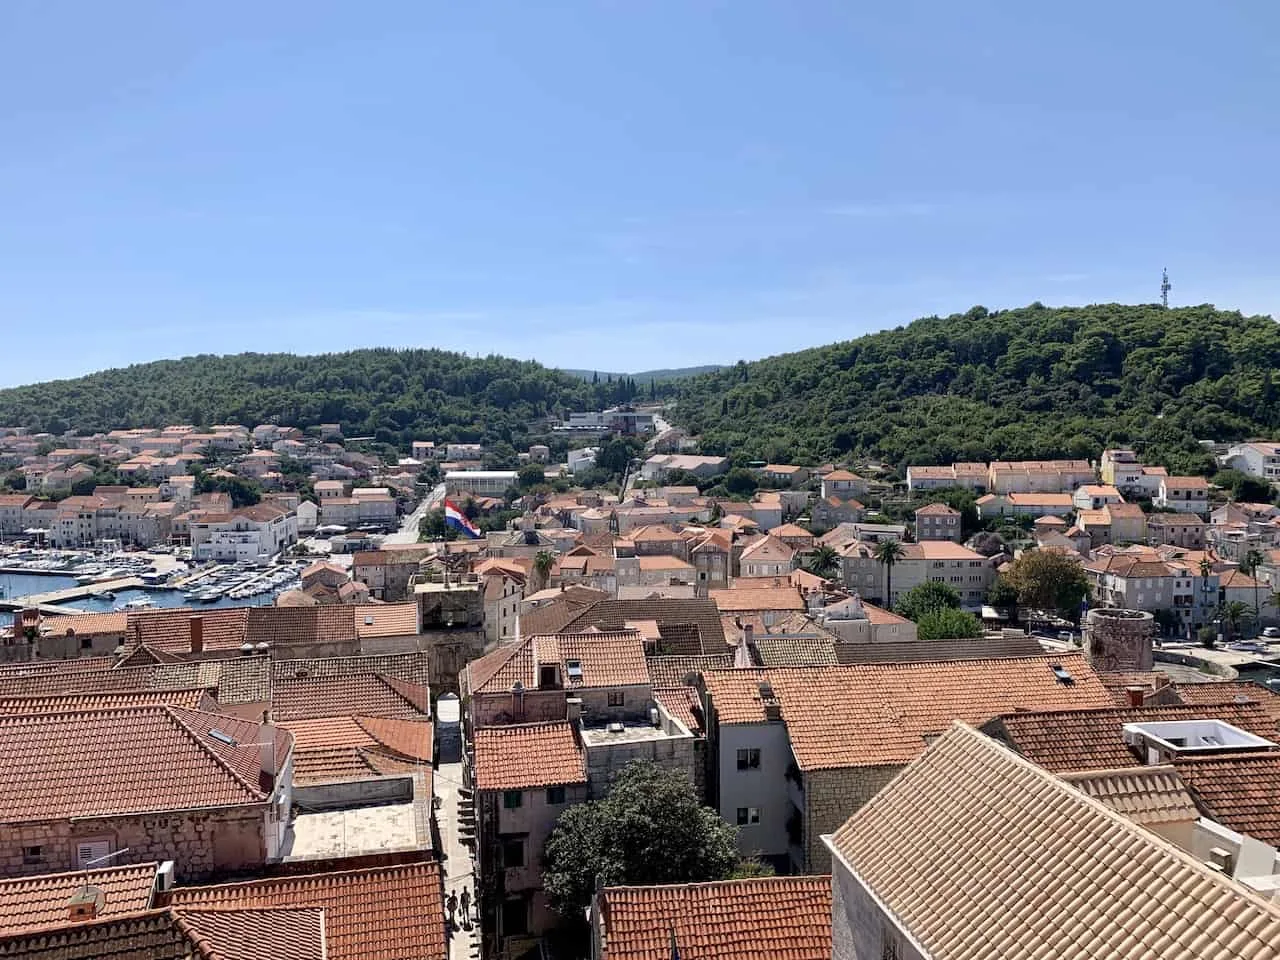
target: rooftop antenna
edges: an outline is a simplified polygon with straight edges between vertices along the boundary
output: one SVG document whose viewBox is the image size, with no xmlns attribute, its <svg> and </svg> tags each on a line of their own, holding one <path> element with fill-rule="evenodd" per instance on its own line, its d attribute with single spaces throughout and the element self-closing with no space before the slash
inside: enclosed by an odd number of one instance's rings
<svg viewBox="0 0 1280 960">
<path fill-rule="evenodd" d="M 1160 289 L 1161 293 L 1161 300 L 1163 309 L 1168 309 L 1168 296 L 1171 286 L 1168 275 L 1167 268 L 1164 268 L 1162 274 L 1162 281 Z"/>
</svg>

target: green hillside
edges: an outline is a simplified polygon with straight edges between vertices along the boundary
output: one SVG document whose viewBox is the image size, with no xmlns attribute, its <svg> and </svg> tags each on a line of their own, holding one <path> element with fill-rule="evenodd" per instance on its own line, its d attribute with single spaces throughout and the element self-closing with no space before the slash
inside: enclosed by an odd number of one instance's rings
<svg viewBox="0 0 1280 960">
<path fill-rule="evenodd" d="M 256 354 L 187 357 L 104 371 L 83 377 L 0 390 L 0 423 L 56 432 L 67 430 L 90 432 L 115 428 L 189 422 L 194 424 L 279 422 L 304 427 L 330 422 L 340 423 L 347 435 L 372 435 L 385 442 L 404 444 L 415 437 L 520 444 L 530 435 L 530 424 L 545 417 L 630 400 L 642 388 L 633 381 L 593 384 L 537 364 L 498 357 L 476 358 L 438 350 L 370 349 L 324 355 Z"/>
<path fill-rule="evenodd" d="M 1208 470 L 1211 463 L 1197 439 L 1227 440 L 1271 433 L 1278 424 L 1272 369 L 1280 362 L 1280 327 L 1268 316 L 1248 316 L 1204 306 L 1164 310 L 1154 305 L 1103 305 L 1056 309 L 1037 305 L 995 313 L 978 306 L 964 314 L 920 319 L 909 325 L 841 343 L 737 365 L 683 382 L 672 420 L 703 435 L 705 449 L 770 460 L 814 461 L 851 453 L 877 455 L 896 465 L 999 458 L 1096 457 L 1103 444 L 1133 444 L 1146 456 L 1184 470 Z"/>
</svg>

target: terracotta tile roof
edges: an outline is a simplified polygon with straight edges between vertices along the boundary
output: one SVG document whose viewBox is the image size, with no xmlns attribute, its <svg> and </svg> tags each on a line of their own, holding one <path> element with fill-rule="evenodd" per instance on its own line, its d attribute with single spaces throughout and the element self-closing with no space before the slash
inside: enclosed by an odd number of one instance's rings
<svg viewBox="0 0 1280 960">
<path fill-rule="evenodd" d="M 177 923 L 209 960 L 326 960 L 324 910 L 318 908 L 260 909 L 249 910 L 174 911 Z"/>
<path fill-rule="evenodd" d="M 566 677 L 565 686 L 571 688 L 592 688 L 649 684 L 649 675 L 645 660 L 643 639 L 637 632 L 561 634 L 557 637 L 561 664 L 576 660 L 582 665 L 581 681 Z"/>
<path fill-rule="evenodd" d="M 350 715 L 361 715 L 423 720 L 427 712 L 423 706 L 429 706 L 429 692 L 426 687 L 378 674 L 369 673 L 343 676 L 307 676 L 292 679 L 278 678 L 273 682 L 271 696 L 273 716 L 280 721 L 288 721 Z"/>
<path fill-rule="evenodd" d="M 537 632 L 575 632 L 594 626 L 602 630 L 622 628 L 628 621 L 655 620 L 665 638 L 668 625 L 696 625 L 700 639 L 707 652 L 719 652 L 725 640 L 719 618 L 720 613 L 713 601 L 705 599 L 662 599 L 610 600 L 601 601 L 584 610 L 561 628 L 554 630 Z M 530 635 L 535 631 L 526 627 L 522 620 L 521 628 L 524 635 Z"/>
<path fill-rule="evenodd" d="M 814 634 L 806 635 L 789 634 L 785 636 L 775 635 L 756 638 L 754 644 L 760 666 L 769 667 L 808 666 L 835 665 L 839 662 L 835 652 L 835 643 L 830 636 Z"/>
<path fill-rule="evenodd" d="M 217 712 L 217 702 L 210 695 L 208 689 L 194 688 L 190 689 L 131 691 L 107 691 L 96 693 L 12 698 L 0 699 L 0 714 L 17 715 L 39 713 L 60 713 L 128 707 L 166 705 Z"/>
<path fill-rule="evenodd" d="M 653 688 L 685 686 L 685 678 L 691 674 L 699 674 L 707 670 L 733 668 L 733 655 L 727 652 L 722 654 L 687 656 L 657 656 L 646 658 L 646 665 Z"/>
<path fill-rule="evenodd" d="M 796 554 L 796 549 L 790 545 L 772 535 L 767 535 L 757 540 L 744 549 L 741 555 L 741 560 L 757 562 L 790 563 Z"/>
<path fill-rule="evenodd" d="M 1110 696 L 1080 653 L 1053 656 L 757 670 L 711 671 L 705 675 L 706 688 L 721 724 L 749 724 L 766 722 L 759 684 L 768 683 L 780 704 L 797 763 L 804 770 L 907 763 L 921 752 L 928 737 L 942 733 L 956 719 L 979 723 L 1017 709 L 1086 708 L 1110 705 Z M 1074 680 L 1068 684 L 1056 678 L 1053 666 L 1064 668 Z"/>
<path fill-rule="evenodd" d="M 651 555 L 637 557 L 637 564 L 640 570 L 649 571 L 676 571 L 690 573 L 694 570 L 694 566 L 676 556 L 658 556 Z"/>
<path fill-rule="evenodd" d="M 1182 702 L 1190 704 L 1213 705 L 1236 703 L 1246 700 L 1258 703 L 1262 709 L 1280 726 L 1280 695 L 1259 684 L 1242 681 L 1226 681 L 1203 683 L 1176 683 L 1175 687 L 1177 696 Z"/>
<path fill-rule="evenodd" d="M 463 670 L 466 690 L 471 693 L 482 691 L 508 691 L 517 680 L 525 684 L 533 669 L 532 648 L 527 642 L 517 641 L 499 647 L 493 651 L 469 662 Z"/>
<path fill-rule="evenodd" d="M 425 686 L 429 681 L 429 654 L 425 652 L 411 652 L 399 654 L 382 654 L 334 657 L 303 658 L 270 662 L 272 679 L 294 680 L 309 677 L 338 677 L 377 674 Z"/>
<path fill-rule="evenodd" d="M 773 611 L 802 610 L 806 607 L 797 589 L 791 586 L 779 587 L 711 590 L 707 593 L 721 612 L 728 613 L 762 610 Z"/>
<path fill-rule="evenodd" d="M 893 613 L 887 610 L 869 603 L 864 600 L 862 606 L 868 620 L 874 625 L 896 624 L 900 625 L 910 623 L 909 619 Z"/>
<path fill-rule="evenodd" d="M 480 728 L 474 732 L 474 768 L 476 788 L 480 790 L 521 790 L 557 785 L 578 784 L 587 782 L 584 751 L 571 723 L 560 721 L 554 722 Z"/>
<path fill-rule="evenodd" d="M 127 614 L 123 611 L 109 613 L 87 614 L 45 617 L 41 624 L 49 634 L 64 635 L 73 631 L 77 635 L 125 635 L 127 627 Z"/>
<path fill-rule="evenodd" d="M 831 838 L 831 848 L 930 956 L 958 960 L 1018 960 L 1158 957 L 1162 960 L 1221 960 L 1272 956 L 1280 939 L 1280 907 L 1266 902 L 1156 836 L 970 728 L 958 723 L 851 817 Z"/>
<path fill-rule="evenodd" d="M 158 864 L 153 862 L 141 864 L 75 872 L 38 875 L 0 880 L 0 937 L 47 928 L 67 926 L 67 903 L 70 897 L 87 883 L 102 890 L 104 902 L 98 917 L 103 918 L 145 911 L 151 908 Z"/>
<path fill-rule="evenodd" d="M 986 558 L 982 555 L 959 544 L 948 541 L 924 541 L 919 543 L 903 546 L 918 548 L 920 555 L 926 560 L 962 560 L 986 562 Z"/>
<path fill-rule="evenodd" d="M 804 528 L 794 523 L 788 523 L 774 528 L 770 531 L 770 535 L 776 538 L 799 539 L 807 538 L 812 540 L 813 536 L 812 533 Z"/>
<path fill-rule="evenodd" d="M 10 822 L 22 822 L 260 803 L 267 798 L 259 784 L 260 758 L 258 746 L 246 746 L 261 740 L 259 725 L 229 717 L 170 707 L 133 707 L 124 709 L 0 717 L 0 818 Z M 245 746 L 226 744 L 208 734 L 215 727 Z M 86 793 L 82 785 L 88 771 L 92 771 L 96 788 Z"/>
<path fill-rule="evenodd" d="M 993 639 L 877 642 L 873 643 L 837 643 L 834 648 L 838 663 L 855 664 L 959 660 L 1017 658 L 1044 656 L 1044 651 L 1032 636 L 1010 639 Z"/>
<path fill-rule="evenodd" d="M 352 641 L 356 638 L 355 617 L 356 607 L 345 605 L 322 605 L 313 607 L 248 607 L 247 638 L 252 643 L 266 642 L 272 644 L 338 643 Z"/>
<path fill-rule="evenodd" d="M 1169 476 L 1165 475 L 1161 485 L 1170 489 L 1203 489 L 1207 490 L 1209 485 L 1207 480 L 1203 477 L 1197 476 Z"/>
<path fill-rule="evenodd" d="M 353 609 L 355 614 L 355 627 L 358 637 L 381 637 L 412 636 L 418 634 L 418 605 L 412 601 L 403 603 L 363 604 Z"/>
<path fill-rule="evenodd" d="M 520 630 L 523 635 L 547 634 L 558 632 L 601 600 L 570 596 L 572 588 L 564 590 L 565 596 L 543 604 L 535 608 L 520 614 L 519 623 Z M 562 558 L 562 566 L 567 562 Z"/>
<path fill-rule="evenodd" d="M 112 917 L 7 937 L 0 939 L 0 956 L 14 960 L 217 960 L 206 951 L 196 947 L 190 934 L 181 927 L 177 919 L 170 911 L 158 910 Z"/>
<path fill-rule="evenodd" d="M 248 608 L 224 608 L 197 611 L 189 608 L 130 612 L 126 642 L 132 645 L 141 643 L 158 650 L 180 653 L 189 652 L 191 641 L 191 617 L 201 617 L 204 650 L 237 650 L 245 641 L 249 613 Z"/>
<path fill-rule="evenodd" d="M 944 503 L 930 503 L 914 511 L 916 516 L 960 516 L 958 511 Z"/>
<path fill-rule="evenodd" d="M 609 887 L 600 893 L 601 919 L 604 935 L 603 960 L 670 960 L 672 933 L 680 957 L 726 960 L 830 960 L 832 954 L 831 931 L 831 877 L 825 876 L 755 878 L 708 883 L 639 887 Z"/>
<path fill-rule="evenodd" d="M 1257 704 L 1228 704 L 1215 706 L 1159 705 L 1128 708 L 1089 709 L 1043 712 L 1007 713 L 986 724 L 986 731 L 1009 745 L 1022 756 L 1052 772 L 1106 770 L 1140 766 L 1141 762 L 1123 741 L 1121 728 L 1128 723 L 1198 719 L 1219 719 L 1256 735 L 1269 738 L 1275 736 L 1274 723 Z"/>
<path fill-rule="evenodd" d="M 863 479 L 860 476 L 844 469 L 837 469 L 826 474 L 823 478 L 824 480 L 839 481 L 855 481 Z"/>
<path fill-rule="evenodd" d="M 658 625 L 660 641 L 656 650 L 662 655 L 692 656 L 715 655 L 727 649 L 727 644 L 713 639 L 705 642 L 703 632 L 698 624 L 690 623 L 668 623 Z"/>
<path fill-rule="evenodd" d="M 1197 806 L 1174 768 L 1168 765 L 1060 774 L 1062 779 L 1135 823 L 1146 826 L 1167 823 L 1193 821 L 1199 818 Z"/>
<path fill-rule="evenodd" d="M 640 527 L 630 532 L 628 537 L 633 543 L 646 542 L 668 542 L 681 540 L 680 535 L 668 526 L 660 524 L 653 524 Z"/>
<path fill-rule="evenodd" d="M 349 871 L 299 875 L 212 886 L 174 888 L 170 903 L 181 912 L 209 910 L 322 907 L 329 960 L 445 960 L 447 953 L 440 865 L 434 861 Z"/>
<path fill-rule="evenodd" d="M 1174 763 L 1174 768 L 1189 790 L 1196 803 L 1207 816 L 1229 828 L 1274 846 L 1280 846 L 1280 751 L 1262 753 L 1178 758 Z"/>
<path fill-rule="evenodd" d="M 688 686 L 677 686 L 664 688 L 654 688 L 653 693 L 654 699 L 659 703 L 675 718 L 679 720 L 697 737 L 705 734 L 701 700 L 696 689 Z"/>
</svg>

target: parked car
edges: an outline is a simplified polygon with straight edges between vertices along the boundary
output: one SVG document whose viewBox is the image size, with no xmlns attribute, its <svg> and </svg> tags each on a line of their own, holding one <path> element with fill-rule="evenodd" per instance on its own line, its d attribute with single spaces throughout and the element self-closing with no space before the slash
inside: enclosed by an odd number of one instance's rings
<svg viewBox="0 0 1280 960">
<path fill-rule="evenodd" d="M 1270 638 L 1275 638 L 1280 639 L 1280 627 L 1270 626 L 1272 627 L 1266 627 L 1263 631 L 1263 636 Z"/>
</svg>

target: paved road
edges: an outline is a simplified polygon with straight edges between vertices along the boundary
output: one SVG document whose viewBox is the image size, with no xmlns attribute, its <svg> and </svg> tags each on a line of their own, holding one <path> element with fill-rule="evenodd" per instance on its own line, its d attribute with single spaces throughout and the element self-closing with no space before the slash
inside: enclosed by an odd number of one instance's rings
<svg viewBox="0 0 1280 960">
<path fill-rule="evenodd" d="M 477 891 L 471 848 L 461 840 L 463 831 L 474 836 L 474 826 L 469 817 L 463 818 L 463 808 L 470 805 L 469 798 L 460 795 L 463 773 L 461 762 L 443 762 L 438 764 L 434 777 L 435 793 L 440 802 L 436 815 L 441 839 L 445 876 L 445 896 L 454 891 L 460 898 L 463 889 L 469 889 L 474 898 Z M 478 960 L 480 949 L 478 924 L 474 920 L 463 922 L 459 912 L 455 917 L 449 952 L 450 960 Z M 462 819 L 467 819 L 471 828 L 464 831 Z M 472 917 L 476 917 L 477 905 L 472 904 Z"/>
<path fill-rule="evenodd" d="M 444 499 L 445 489 L 442 483 L 429 493 L 412 513 L 406 516 L 401 526 L 400 530 L 387 536 L 384 541 L 384 545 L 411 544 L 418 542 L 420 521 Z"/>
</svg>

